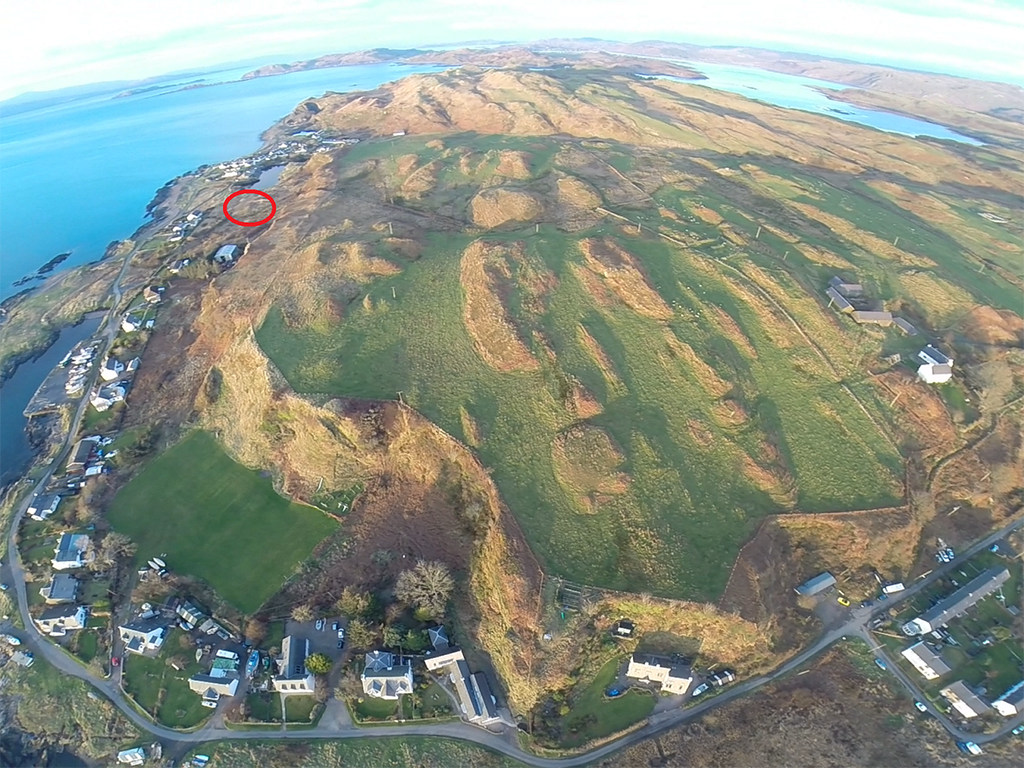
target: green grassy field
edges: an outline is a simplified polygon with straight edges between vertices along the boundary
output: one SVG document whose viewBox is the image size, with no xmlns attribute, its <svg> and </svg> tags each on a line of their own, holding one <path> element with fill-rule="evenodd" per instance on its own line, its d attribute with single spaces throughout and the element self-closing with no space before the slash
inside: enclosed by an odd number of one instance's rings
<svg viewBox="0 0 1024 768">
<path fill-rule="evenodd" d="M 371 697 L 364 697 L 362 701 L 357 701 L 354 705 L 355 714 L 361 719 L 383 720 L 392 716 L 396 713 L 398 702 L 379 699 Z"/>
<path fill-rule="evenodd" d="M 293 723 L 308 723 L 310 720 L 310 716 L 316 704 L 315 696 L 289 696 L 284 703 L 286 722 Z"/>
<path fill-rule="evenodd" d="M 655 696 L 636 690 L 630 690 L 623 695 L 613 699 L 605 698 L 605 692 L 614 680 L 622 659 L 616 658 L 604 665 L 587 688 L 573 699 L 570 713 L 564 718 L 562 744 L 566 748 L 577 747 L 591 740 L 613 734 L 647 717 L 654 708 L 656 701 Z"/>
<path fill-rule="evenodd" d="M 123 685 L 127 693 L 162 725 L 178 728 L 190 728 L 205 720 L 213 711 L 201 705 L 201 697 L 188 687 L 188 678 L 205 670 L 188 651 L 183 651 L 179 646 L 180 630 L 175 629 L 168 635 L 158 656 L 152 658 L 128 654 L 124 660 Z M 168 663 L 174 657 L 178 657 L 181 670 L 176 670 Z"/>
<path fill-rule="evenodd" d="M 282 711 L 281 698 L 279 694 L 270 692 L 256 692 L 247 694 L 246 700 L 249 710 L 249 719 L 265 722 L 282 722 Z"/>
<path fill-rule="evenodd" d="M 243 742 L 229 740 L 203 745 L 190 754 L 200 753 L 211 756 L 211 762 L 223 768 L 248 768 L 257 765 L 267 768 L 320 768 L 324 766 L 348 766 L 390 768 L 413 765 L 428 768 L 455 766 L 462 768 L 512 768 L 524 765 L 518 761 L 465 742 L 442 738 L 394 737 L 374 739 L 315 740 L 307 742 L 291 742 L 247 740 Z"/>
<path fill-rule="evenodd" d="M 172 569 L 206 580 L 223 598 L 245 613 L 252 613 L 280 587 L 319 542 L 333 531 L 335 524 L 330 518 L 311 508 L 290 503 L 275 492 L 269 479 L 232 461 L 208 433 L 196 431 L 152 461 L 116 496 L 107 514 L 113 528 L 130 536 L 138 545 L 139 562 L 161 555 Z"/>
<path fill-rule="evenodd" d="M 462 318 L 461 254 L 472 238 L 449 235 L 429 241 L 424 256 L 397 275 L 369 285 L 370 303 L 351 307 L 344 323 L 326 330 L 287 326 L 281 313 L 272 309 L 256 338 L 297 391 L 392 399 L 396 392 L 445 430 L 465 440 L 463 411 L 475 421 L 483 437 L 478 450 L 533 546 L 549 568 L 571 579 L 621 589 L 640 589 L 667 595 L 712 599 L 723 589 L 737 551 L 765 514 L 786 509 L 737 469 L 744 456 L 759 457 L 764 441 L 775 443 L 796 480 L 795 506 L 802 511 L 830 511 L 883 506 L 896 500 L 900 458 L 835 381 L 803 372 L 807 349 L 776 350 L 760 328 L 758 317 L 731 294 L 724 279 L 713 279 L 686 254 L 650 238 L 621 239 L 610 223 L 581 234 L 615 237 L 643 265 L 652 286 L 676 312 L 668 324 L 641 316 L 624 306 L 599 307 L 574 272 L 582 262 L 578 239 L 550 227 L 487 237 L 493 242 L 522 238 L 526 253 L 507 297 L 510 316 L 541 365 L 534 371 L 501 373 L 479 358 Z M 556 436 L 577 419 L 565 406 L 563 394 L 570 377 L 582 383 L 605 409 L 590 422 L 606 430 L 623 452 L 630 490 L 592 515 L 581 514 L 575 498 L 557 479 L 551 449 Z M 732 396 L 748 410 L 751 422 L 738 428 L 721 427 L 713 415 L 714 400 L 686 364 L 667 353 L 666 332 L 689 345 L 732 387 Z M 707 302 L 715 302 L 735 318 L 758 351 L 758 360 L 746 359 L 727 338 L 699 318 Z M 537 312 L 522 285 L 528 273 L 553 275 L 556 285 Z M 617 372 L 620 383 L 611 383 L 579 337 L 580 325 L 599 343 Z M 713 440 L 704 446 L 690 435 L 690 424 L 702 424 Z M 557 360 L 550 361 L 536 339 L 545 337 Z"/>
</svg>

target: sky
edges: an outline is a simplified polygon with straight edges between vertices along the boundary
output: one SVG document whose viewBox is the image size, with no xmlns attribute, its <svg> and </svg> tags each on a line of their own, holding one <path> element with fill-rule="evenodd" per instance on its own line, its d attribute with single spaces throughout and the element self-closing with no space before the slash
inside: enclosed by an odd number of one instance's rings
<svg viewBox="0 0 1024 768">
<path fill-rule="evenodd" d="M 227 62 L 265 57 L 270 62 L 376 47 L 414 47 L 486 39 L 523 41 L 552 37 L 597 37 L 627 41 L 651 39 L 721 45 L 745 45 L 812 53 L 1011 82 L 1024 82 L 1024 2 L 1018 0 L 670 0 L 253 0 L 46 0 L 8 4 L 0 28 L 0 100 L 23 93 L 112 80 L 132 80 Z"/>
</svg>

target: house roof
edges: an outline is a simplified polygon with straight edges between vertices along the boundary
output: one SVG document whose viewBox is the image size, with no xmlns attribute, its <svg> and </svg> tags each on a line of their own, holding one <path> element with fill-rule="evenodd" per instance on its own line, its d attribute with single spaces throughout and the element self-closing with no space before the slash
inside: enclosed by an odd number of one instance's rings
<svg viewBox="0 0 1024 768">
<path fill-rule="evenodd" d="M 907 335 L 914 336 L 918 334 L 917 329 L 910 322 L 903 318 L 898 316 L 893 316 L 893 324 L 897 326 L 900 330 L 904 331 Z"/>
<path fill-rule="evenodd" d="M 294 635 L 288 635 L 282 642 L 282 653 L 281 657 L 283 666 L 278 677 L 280 679 L 303 679 L 308 675 L 305 664 L 309 644 L 308 640 Z"/>
<path fill-rule="evenodd" d="M 94 447 L 94 442 L 82 439 L 77 442 L 68 462 L 70 464 L 79 463 L 84 464 L 90 456 Z"/>
<path fill-rule="evenodd" d="M 932 364 L 927 367 L 932 376 L 941 375 L 952 375 L 952 367 L 948 364 Z"/>
<path fill-rule="evenodd" d="M 232 244 L 225 244 L 219 248 L 215 254 L 215 258 L 228 257 L 233 257 L 239 246 Z"/>
<path fill-rule="evenodd" d="M 61 498 L 58 494 L 50 494 L 37 497 L 37 499 L 30 505 L 29 509 L 38 511 L 47 510 L 52 511 L 56 510 Z"/>
<path fill-rule="evenodd" d="M 391 669 L 394 665 L 394 655 L 388 652 L 379 650 L 375 650 L 365 654 L 364 676 L 368 672 L 376 672 Z"/>
<path fill-rule="evenodd" d="M 797 593 L 804 596 L 814 595 L 836 584 L 836 579 L 832 574 L 826 571 L 808 580 L 796 588 Z"/>
<path fill-rule="evenodd" d="M 137 618 L 125 624 L 119 626 L 120 632 L 136 635 L 147 636 L 158 629 L 162 629 L 166 627 L 166 621 L 160 616 L 143 619 Z"/>
<path fill-rule="evenodd" d="M 497 717 L 497 709 L 492 699 L 492 695 L 490 687 L 485 675 L 481 672 L 477 672 L 472 675 L 472 679 L 479 694 L 479 702 L 485 715 L 489 718 Z"/>
<path fill-rule="evenodd" d="M 231 676 L 215 677 L 211 675 L 203 674 L 197 674 L 188 679 L 190 688 L 194 691 L 206 696 L 208 691 L 211 690 L 220 695 L 233 695 L 237 688 L 238 676 Z"/>
<path fill-rule="evenodd" d="M 445 627 L 442 625 L 439 626 L 428 628 L 428 636 L 431 643 L 435 649 L 439 649 L 438 646 L 446 646 L 451 645 Z"/>
<path fill-rule="evenodd" d="M 938 675 L 943 676 L 951 671 L 951 667 L 947 665 L 940 655 L 935 653 L 923 642 L 919 642 L 900 652 L 910 660 L 911 655 L 917 658 L 920 662 L 928 667 Z"/>
<path fill-rule="evenodd" d="M 456 663 L 456 670 L 451 674 L 457 695 L 468 717 L 472 718 L 479 717 L 482 713 L 481 705 L 471 681 L 471 677 L 468 665 L 463 659 Z"/>
<path fill-rule="evenodd" d="M 960 680 L 953 683 L 940 691 L 941 695 L 950 700 L 957 700 L 961 702 L 976 714 L 980 714 L 988 710 L 989 706 L 979 697 L 972 691 L 968 688 L 964 681 Z"/>
<path fill-rule="evenodd" d="M 892 322 L 893 318 L 891 313 L 887 311 L 872 311 L 858 310 L 853 313 L 854 319 L 859 322 L 882 322 L 887 323 Z"/>
<path fill-rule="evenodd" d="M 49 590 L 47 599 L 55 601 L 60 600 L 72 600 L 76 597 L 79 584 L 77 579 L 67 574 L 60 573 L 53 576 L 48 588 Z"/>
<path fill-rule="evenodd" d="M 944 625 L 996 590 L 1001 585 L 1009 579 L 1009 573 L 1005 567 L 995 567 L 984 572 L 937 604 L 920 615 L 917 620 L 927 622 L 932 629 Z"/>
<path fill-rule="evenodd" d="M 845 293 L 856 292 L 854 293 L 859 293 L 863 291 L 863 287 L 861 284 L 848 282 L 839 276 L 833 276 L 829 281 L 829 286 Z"/>
<path fill-rule="evenodd" d="M 668 669 L 669 676 L 678 679 L 688 679 L 692 677 L 692 670 L 689 663 L 677 657 L 672 657 L 648 653 L 636 652 L 631 655 L 631 661 L 635 664 Z"/>
<path fill-rule="evenodd" d="M 75 604 L 68 604 L 49 607 L 40 614 L 39 621 L 47 622 L 52 621 L 75 617 L 83 607 Z"/>
<path fill-rule="evenodd" d="M 995 701 L 1006 702 L 1012 705 L 1019 710 L 1022 703 L 1024 703 L 1024 680 L 1013 686 L 996 699 Z"/>
<path fill-rule="evenodd" d="M 78 534 L 67 532 L 62 535 L 55 553 L 54 561 L 59 562 L 78 562 L 83 544 L 88 537 L 84 534 Z"/>
<path fill-rule="evenodd" d="M 827 296 L 832 300 L 840 311 L 853 310 L 853 305 L 848 300 L 833 287 L 829 287 L 826 291 Z"/>
<path fill-rule="evenodd" d="M 918 354 L 919 357 L 923 359 L 927 358 L 931 362 L 938 364 L 946 364 L 952 362 L 950 358 L 932 345 L 926 345 Z"/>
</svg>

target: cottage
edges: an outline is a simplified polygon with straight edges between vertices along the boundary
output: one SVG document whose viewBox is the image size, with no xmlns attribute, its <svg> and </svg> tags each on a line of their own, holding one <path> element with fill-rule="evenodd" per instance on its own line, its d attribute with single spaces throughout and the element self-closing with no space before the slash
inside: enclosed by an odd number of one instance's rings
<svg viewBox="0 0 1024 768">
<path fill-rule="evenodd" d="M 130 653 L 143 654 L 160 649 L 166 637 L 166 622 L 158 617 L 150 617 L 144 619 L 140 617 L 126 624 L 120 625 L 118 629 L 120 638 L 125 646 L 125 650 Z"/>
<path fill-rule="evenodd" d="M 315 689 L 315 676 L 306 669 L 306 659 L 309 654 L 309 640 L 292 635 L 288 635 L 282 642 L 281 655 L 277 661 L 278 675 L 274 677 L 272 683 L 274 690 L 284 693 L 313 693 Z"/>
<path fill-rule="evenodd" d="M 1013 686 L 992 703 L 993 708 L 1005 717 L 1011 717 L 1024 711 L 1024 680 Z"/>
<path fill-rule="evenodd" d="M 237 258 L 238 250 L 238 246 L 233 244 L 227 244 L 220 247 L 213 256 L 214 261 L 220 264 L 232 264 Z"/>
<path fill-rule="evenodd" d="M 829 286 L 843 296 L 854 297 L 861 296 L 864 290 L 862 284 L 848 282 L 838 276 L 833 276 L 829 281 Z"/>
<path fill-rule="evenodd" d="M 396 700 L 402 695 L 413 693 L 413 678 L 411 666 L 385 651 L 376 650 L 366 654 L 362 680 L 363 689 L 365 694 L 372 697 L 391 700 Z M 456 664 L 466 664 L 462 661 Z"/>
<path fill-rule="evenodd" d="M 841 294 L 833 287 L 829 287 L 826 291 L 826 295 L 830 298 L 830 305 L 834 305 L 838 311 L 845 313 L 852 312 L 854 308 L 847 298 Z"/>
<path fill-rule="evenodd" d="M 237 690 L 239 679 L 237 674 L 216 675 L 212 674 L 196 674 L 188 679 L 190 689 L 202 697 L 202 705 L 214 709 L 222 696 L 228 697 L 234 696 Z"/>
<path fill-rule="evenodd" d="M 893 324 L 907 336 L 914 336 L 918 335 L 917 329 L 910 322 L 903 318 L 898 316 L 893 316 Z"/>
<path fill-rule="evenodd" d="M 972 691 L 968 687 L 963 681 L 958 681 L 940 690 L 940 695 L 947 699 L 952 707 L 966 719 L 970 719 L 988 712 L 990 707 Z"/>
<path fill-rule="evenodd" d="M 69 456 L 66 467 L 67 474 L 80 474 L 83 472 L 95 446 L 94 442 L 83 438 L 76 443 L 74 448 Z"/>
<path fill-rule="evenodd" d="M 938 365 L 948 365 L 952 366 L 954 360 L 931 345 L 927 345 L 918 353 L 917 357 L 923 364 Z"/>
<path fill-rule="evenodd" d="M 617 638 L 628 638 L 632 636 L 635 630 L 635 624 L 631 621 L 627 619 L 619 619 L 612 628 L 612 635 Z"/>
<path fill-rule="evenodd" d="M 674 694 L 682 694 L 686 692 L 692 681 L 692 672 L 689 664 L 678 658 L 672 658 L 644 653 L 633 653 L 630 658 L 626 672 L 626 677 L 635 679 L 645 682 L 655 682 L 660 683 L 662 691 Z"/>
<path fill-rule="evenodd" d="M 143 289 L 143 299 L 147 302 L 152 304 L 159 303 L 161 299 L 161 294 L 164 288 L 148 285 Z"/>
<path fill-rule="evenodd" d="M 891 313 L 886 311 L 873 311 L 855 310 L 852 314 L 853 319 L 860 324 L 874 324 L 884 326 L 892 325 L 893 317 Z"/>
<path fill-rule="evenodd" d="M 100 369 L 100 375 L 101 379 L 108 382 L 116 380 L 124 370 L 124 364 L 112 357 L 108 357 Z"/>
<path fill-rule="evenodd" d="M 796 593 L 801 596 L 811 596 L 824 591 L 836 585 L 836 579 L 832 574 L 826 571 L 810 579 L 801 585 L 795 588 Z"/>
<path fill-rule="evenodd" d="M 59 573 L 53 575 L 48 585 L 40 589 L 40 593 L 48 604 L 59 604 L 63 603 L 74 602 L 77 596 L 79 585 L 78 580 L 69 574 Z"/>
<path fill-rule="evenodd" d="M 61 499 L 60 495 L 52 494 L 47 495 L 36 496 L 30 504 L 27 510 L 28 515 L 38 521 L 44 520 L 56 511 Z"/>
<path fill-rule="evenodd" d="M 42 632 L 55 636 L 63 636 L 69 631 L 81 629 L 85 626 L 87 615 L 87 610 L 85 606 L 71 604 L 56 606 L 47 609 L 35 620 Z"/>
<path fill-rule="evenodd" d="M 485 677 L 480 673 L 471 674 L 468 665 L 463 659 L 451 667 L 449 678 L 455 691 L 459 703 L 462 716 L 470 722 L 483 725 L 493 722 L 498 719 L 495 700 L 491 693 Z"/>
<path fill-rule="evenodd" d="M 918 369 L 918 377 L 926 383 L 933 384 L 939 384 L 948 382 L 952 377 L 952 367 L 948 364 L 923 364 Z"/>
<path fill-rule="evenodd" d="M 81 567 L 91 560 L 89 556 L 90 543 L 89 538 L 86 534 L 63 533 L 55 550 L 55 556 L 51 562 L 55 570 L 65 570 Z"/>
<path fill-rule="evenodd" d="M 122 320 L 121 325 L 122 331 L 126 333 L 132 333 L 138 330 L 140 326 L 140 322 L 139 319 L 127 313 Z"/>
<path fill-rule="evenodd" d="M 916 618 L 903 625 L 901 629 L 907 636 L 924 635 L 946 625 L 950 621 L 962 614 L 985 597 L 994 592 L 1010 578 L 1007 568 L 995 567 L 984 572 Z"/>
<path fill-rule="evenodd" d="M 951 668 L 945 662 L 940 655 L 935 653 L 923 642 L 919 642 L 900 652 L 926 680 L 934 680 L 950 672 Z"/>
</svg>

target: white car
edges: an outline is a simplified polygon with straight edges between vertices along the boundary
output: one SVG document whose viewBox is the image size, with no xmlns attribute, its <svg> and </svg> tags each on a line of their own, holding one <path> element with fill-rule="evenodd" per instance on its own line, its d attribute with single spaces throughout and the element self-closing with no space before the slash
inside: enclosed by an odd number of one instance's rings
<svg viewBox="0 0 1024 768">
<path fill-rule="evenodd" d="M 925 713 L 928 711 L 926 706 L 920 701 L 915 701 L 914 704 L 918 711 Z"/>
</svg>

